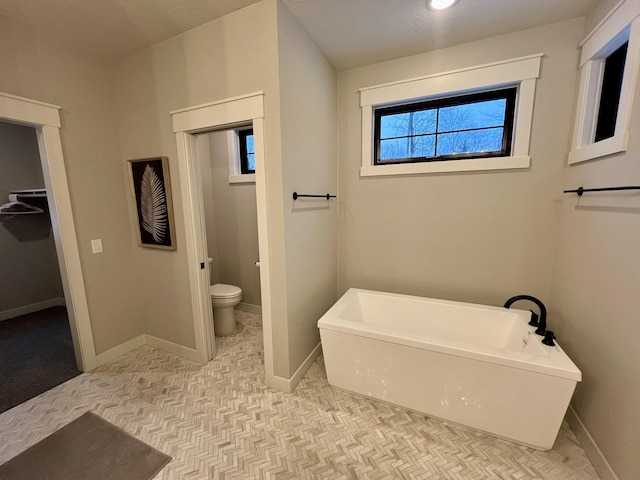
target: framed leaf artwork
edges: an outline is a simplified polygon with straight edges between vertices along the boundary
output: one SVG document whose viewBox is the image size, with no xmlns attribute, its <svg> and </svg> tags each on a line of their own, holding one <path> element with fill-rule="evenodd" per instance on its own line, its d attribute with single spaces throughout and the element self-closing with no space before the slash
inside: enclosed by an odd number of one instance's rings
<svg viewBox="0 0 640 480">
<path fill-rule="evenodd" d="M 135 207 L 138 244 L 143 247 L 170 250 L 176 250 L 175 237 L 175 231 L 173 214 L 168 161 L 167 157 L 158 157 L 143 159 L 129 160 L 130 168 L 131 191 L 135 202 Z"/>
</svg>

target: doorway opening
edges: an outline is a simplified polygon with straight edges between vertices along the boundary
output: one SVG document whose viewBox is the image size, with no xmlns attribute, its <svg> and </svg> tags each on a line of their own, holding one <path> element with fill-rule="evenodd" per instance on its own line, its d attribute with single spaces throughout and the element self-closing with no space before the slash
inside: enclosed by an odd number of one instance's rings
<svg viewBox="0 0 640 480">
<path fill-rule="evenodd" d="M 219 336 L 236 334 L 236 326 L 241 329 L 243 322 L 236 322 L 236 316 L 259 321 L 261 313 L 261 300 L 259 262 L 259 250 L 253 131 L 251 125 L 196 134 L 198 165 L 204 222 L 204 236 L 207 255 L 213 310 L 214 334 Z M 240 314 L 235 311 L 245 312 L 250 315 Z"/>
<path fill-rule="evenodd" d="M 0 412 L 7 410 L 82 373 L 77 369 L 52 230 L 36 133 L 33 127 L 4 122 L 0 122 L 0 168 L 3 173 L 0 177 L 0 285 L 0 337 L 2 341 L 0 352 L 0 381 L 3 386 L 0 392 Z"/>
<path fill-rule="evenodd" d="M 214 357 L 215 351 L 209 274 L 205 216 L 202 203 L 202 185 L 199 177 L 198 150 L 198 134 L 218 130 L 230 129 L 245 125 L 251 125 L 253 129 L 255 168 L 255 190 L 257 210 L 260 291 L 263 332 L 264 355 L 266 383 L 275 378 L 273 361 L 270 268 L 264 142 L 264 119 L 263 92 L 255 93 L 171 112 L 178 153 L 181 197 L 185 222 L 187 256 L 197 357 L 203 364 Z"/>
<path fill-rule="evenodd" d="M 44 183 L 44 190 L 53 236 L 63 295 L 67 313 L 76 366 L 79 371 L 89 371 L 97 366 L 94 344 L 75 228 L 70 199 L 60 133 L 60 107 L 0 92 L 0 121 L 33 128 L 35 133 Z"/>
</svg>

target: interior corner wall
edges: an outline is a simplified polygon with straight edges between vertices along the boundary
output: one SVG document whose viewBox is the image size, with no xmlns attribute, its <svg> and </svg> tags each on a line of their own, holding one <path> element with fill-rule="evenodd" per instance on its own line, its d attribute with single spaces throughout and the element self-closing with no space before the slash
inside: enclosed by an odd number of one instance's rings
<svg viewBox="0 0 640 480">
<path fill-rule="evenodd" d="M 109 58 L 85 54 L 73 46 L 57 42 L 24 25 L 0 16 L 0 71 L 0 91 L 61 106 L 61 136 L 67 174 L 96 353 L 101 353 L 143 333 L 143 326 L 138 314 L 137 286 L 134 281 L 134 272 L 125 182 L 120 161 L 114 104 L 113 75 L 114 62 Z M 96 238 L 103 239 L 104 253 L 96 256 L 91 253 L 90 240 Z"/>
<path fill-rule="evenodd" d="M 0 316 L 5 312 L 31 306 L 35 308 L 44 302 L 60 299 L 64 297 L 50 220 L 47 211 L 43 213 L 30 215 L 0 216 L 0 292 Z M 23 189 L 44 188 L 44 181 L 35 129 L 31 127 L 0 122 L 0 200 L 0 204 L 8 202 L 9 191 Z"/>
<path fill-rule="evenodd" d="M 337 184 L 336 135 L 335 125 L 336 113 L 336 73 L 332 66 L 282 3 L 278 1 L 278 44 L 281 106 L 282 158 L 284 181 L 283 198 L 285 209 L 286 261 L 289 363 L 286 378 L 291 378 L 320 342 L 317 321 L 337 299 L 337 203 L 335 199 L 300 199 L 294 202 L 292 192 L 312 194 L 336 193 Z"/>
<path fill-rule="evenodd" d="M 176 231 L 176 251 L 165 251 L 135 247 L 136 280 L 145 289 L 139 289 L 146 333 L 181 346 L 195 348 L 195 339 L 185 245 L 186 241 L 175 135 L 172 126 L 171 111 L 259 91 L 265 92 L 265 145 L 267 161 L 267 194 L 269 198 L 269 234 L 272 259 L 271 263 L 274 342 L 282 338 L 280 325 L 286 320 L 284 277 L 284 255 L 280 245 L 284 245 L 282 219 L 280 152 L 276 17 L 275 0 L 264 0 L 120 59 L 117 68 L 117 101 L 121 164 L 124 170 L 127 159 L 166 156 L 169 160 L 173 207 Z M 286 362 L 286 352 L 274 348 L 274 361 Z"/>
<path fill-rule="evenodd" d="M 339 220 L 339 294 L 354 287 L 500 306 L 512 295 L 529 294 L 548 301 L 558 222 L 557 204 L 562 197 L 560 180 L 568 146 L 576 85 L 579 43 L 583 34 L 584 17 L 381 63 L 338 72 L 338 135 L 340 202 L 343 207 Z M 529 169 L 421 175 L 361 177 L 361 116 L 358 90 L 366 87 L 530 55 L 543 53 L 541 75 L 536 84 L 530 151 L 531 165 Z"/>
<path fill-rule="evenodd" d="M 566 195 L 558 205 L 561 222 L 551 293 L 550 321 L 563 347 L 582 371 L 583 377 L 573 397 L 572 406 L 587 430 L 620 480 L 636 480 L 640 471 L 640 458 L 637 454 L 637 447 L 640 443 L 640 384 L 638 380 L 640 324 L 640 256 L 637 252 L 640 235 L 640 195 L 636 192 L 587 193 L 579 199 L 574 195 Z M 627 152 L 565 167 L 563 188 L 637 185 L 640 177 L 640 90 L 636 88 L 631 114 Z M 599 8 L 587 20 L 588 27 L 596 25 L 607 11 Z"/>
</svg>

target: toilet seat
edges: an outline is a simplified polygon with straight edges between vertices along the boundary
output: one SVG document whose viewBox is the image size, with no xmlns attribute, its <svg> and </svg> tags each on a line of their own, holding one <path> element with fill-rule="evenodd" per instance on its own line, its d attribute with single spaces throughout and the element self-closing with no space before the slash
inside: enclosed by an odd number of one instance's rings
<svg viewBox="0 0 640 480">
<path fill-rule="evenodd" d="M 223 284 L 215 284 L 210 286 L 210 296 L 213 298 L 232 298 L 238 296 L 242 294 L 242 290 L 238 287 L 233 285 Z"/>
</svg>

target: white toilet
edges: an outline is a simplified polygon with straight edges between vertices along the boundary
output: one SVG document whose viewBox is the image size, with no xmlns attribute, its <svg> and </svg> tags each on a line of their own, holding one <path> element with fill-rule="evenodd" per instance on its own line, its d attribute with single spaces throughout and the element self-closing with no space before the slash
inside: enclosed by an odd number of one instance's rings
<svg viewBox="0 0 640 480">
<path fill-rule="evenodd" d="M 215 284 L 210 286 L 210 295 L 212 303 L 214 320 L 214 326 L 215 334 L 219 336 L 227 336 L 235 333 L 236 323 L 234 311 L 234 307 L 242 300 L 242 289 L 236 286 L 225 284 Z M 211 268 L 213 258 L 208 258 L 209 267 Z"/>
<path fill-rule="evenodd" d="M 242 300 L 242 290 L 236 286 L 224 284 L 215 284 L 210 286 L 210 293 L 213 309 L 214 324 L 215 334 L 219 336 L 227 336 L 235 333 L 236 323 L 234 311 L 234 307 Z"/>
</svg>

